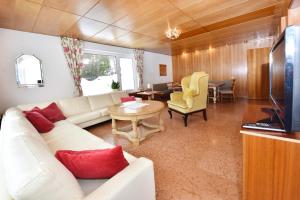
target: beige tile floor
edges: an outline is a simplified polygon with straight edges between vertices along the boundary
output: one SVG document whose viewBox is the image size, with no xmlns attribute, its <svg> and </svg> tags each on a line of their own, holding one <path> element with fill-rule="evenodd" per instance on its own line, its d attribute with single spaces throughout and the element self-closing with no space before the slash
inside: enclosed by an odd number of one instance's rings
<svg viewBox="0 0 300 200">
<path fill-rule="evenodd" d="M 134 146 L 124 138 L 120 136 L 112 136 L 111 131 L 111 121 L 88 128 L 89 131 L 110 143 L 121 145 L 128 152 L 138 157 L 142 156 L 151 159 L 154 163 L 156 184 L 157 200 L 241 200 L 242 156 L 242 139 L 239 131 L 241 124 L 244 108 L 247 102 L 245 101 L 239 101 L 235 103 L 209 104 L 208 109 L 208 122 L 204 121 L 201 113 L 192 115 L 189 120 L 187 129 L 183 124 L 182 116 L 174 113 L 170 120 L 166 108 L 163 112 L 166 131 L 154 134 L 141 143 L 140 146 Z"/>
</svg>

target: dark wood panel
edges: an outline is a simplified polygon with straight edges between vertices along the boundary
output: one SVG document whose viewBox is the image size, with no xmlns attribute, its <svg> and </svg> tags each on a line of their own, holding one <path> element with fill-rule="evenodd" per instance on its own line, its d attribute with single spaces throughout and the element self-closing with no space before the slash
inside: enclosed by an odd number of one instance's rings
<svg viewBox="0 0 300 200">
<path fill-rule="evenodd" d="M 236 78 L 236 92 L 237 96 L 242 97 L 248 97 L 247 80 L 247 49 L 250 49 L 254 47 L 265 46 L 271 46 L 272 40 L 268 41 L 260 42 L 254 41 L 250 41 L 246 43 L 242 43 L 231 45 L 227 45 L 215 48 L 204 50 L 198 50 L 194 51 L 172 56 L 173 62 L 173 78 L 175 82 L 180 82 L 183 77 L 191 74 L 196 71 L 204 71 L 209 74 L 209 80 L 227 80 L 232 78 Z"/>
<path fill-rule="evenodd" d="M 270 89 L 269 82 L 269 54 L 270 48 L 261 48 L 257 49 L 250 49 L 247 51 L 247 55 L 248 77 L 248 98 L 251 99 L 255 99 L 260 100 L 265 99 L 269 99 L 269 87 Z"/>
</svg>

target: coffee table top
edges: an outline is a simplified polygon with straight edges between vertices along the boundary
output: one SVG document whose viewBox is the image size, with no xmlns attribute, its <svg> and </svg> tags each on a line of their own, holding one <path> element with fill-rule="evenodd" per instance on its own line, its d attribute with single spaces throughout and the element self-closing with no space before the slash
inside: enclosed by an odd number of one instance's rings
<svg viewBox="0 0 300 200">
<path fill-rule="evenodd" d="M 155 101 L 147 100 L 145 101 L 139 102 L 138 101 L 136 105 L 133 105 L 135 102 L 129 102 L 118 105 L 116 105 L 109 107 L 109 111 L 111 115 L 126 116 L 133 116 L 146 115 L 155 113 L 159 112 L 165 107 L 163 103 L 159 101 Z M 142 104 L 141 103 L 146 105 L 142 107 L 136 108 L 132 108 L 138 105 Z"/>
</svg>

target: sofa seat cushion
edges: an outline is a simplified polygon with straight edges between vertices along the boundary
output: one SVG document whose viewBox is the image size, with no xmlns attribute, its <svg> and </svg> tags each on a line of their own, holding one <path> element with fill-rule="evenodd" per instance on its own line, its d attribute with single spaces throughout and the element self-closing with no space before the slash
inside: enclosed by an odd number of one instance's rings
<svg viewBox="0 0 300 200">
<path fill-rule="evenodd" d="M 3 159 L 5 160 L 3 168 L 4 168 L 5 180 L 10 196 L 14 199 L 46 200 L 61 199 L 68 199 L 81 200 L 83 197 L 83 193 L 77 181 L 73 176 L 44 146 L 40 141 L 32 137 L 24 135 L 20 135 L 12 138 L 4 138 L 4 146 Z"/>
<path fill-rule="evenodd" d="M 110 179 L 77 179 L 78 182 L 81 188 L 84 193 L 85 197 L 86 196 L 94 191 Z"/>
<path fill-rule="evenodd" d="M 51 131 L 47 133 L 41 135 L 44 139 L 53 154 L 54 154 L 59 150 L 72 150 L 76 151 L 87 150 L 102 149 L 113 148 L 114 146 L 106 142 L 102 139 L 75 125 L 65 120 L 55 123 L 55 128 Z M 123 152 L 126 159 L 129 163 L 133 162 L 137 159 L 126 152 Z"/>
<path fill-rule="evenodd" d="M 102 116 L 102 114 L 100 110 L 96 110 L 98 111 L 94 111 L 86 113 L 75 115 L 67 118 L 67 122 L 68 121 L 74 124 L 78 124 L 89 121 L 96 119 Z"/>
<path fill-rule="evenodd" d="M 106 116 L 110 115 L 108 108 L 105 108 L 97 110 L 100 112 L 102 116 Z"/>
</svg>

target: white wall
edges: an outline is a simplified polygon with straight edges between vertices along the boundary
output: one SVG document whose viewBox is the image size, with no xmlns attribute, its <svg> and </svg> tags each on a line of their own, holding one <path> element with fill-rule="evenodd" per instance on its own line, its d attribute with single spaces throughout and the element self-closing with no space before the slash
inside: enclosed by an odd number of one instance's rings
<svg viewBox="0 0 300 200">
<path fill-rule="evenodd" d="M 173 82 L 172 61 L 172 57 L 167 55 L 160 54 L 149 52 L 145 52 L 144 55 L 144 86 L 145 88 L 149 82 L 150 84 L 157 83 Z M 167 66 L 167 76 L 160 76 L 159 71 L 159 64 L 166 64 Z"/>
<path fill-rule="evenodd" d="M 61 46 L 59 37 L 45 35 L 18 31 L 0 28 L 0 104 L 0 114 L 4 112 L 9 107 L 22 104 L 55 100 L 55 99 L 71 97 L 75 95 L 75 89 L 72 77 L 66 62 L 63 51 Z M 23 53 L 26 54 L 33 54 L 42 60 L 42 64 L 43 66 L 45 87 L 37 88 L 18 88 L 16 83 L 15 68 L 15 58 Z M 144 79 L 145 87 L 147 83 L 159 83 L 172 81 L 172 63 L 171 56 L 148 52 L 145 52 L 144 57 Z M 85 42 L 85 49 L 93 51 L 100 51 L 110 53 L 117 53 L 121 55 L 126 55 L 133 56 L 133 50 L 131 49 L 93 43 Z M 159 64 L 167 64 L 167 77 L 159 77 Z"/>
<path fill-rule="evenodd" d="M 75 90 L 72 78 L 65 59 L 60 43 L 60 38 L 56 37 L 43 35 L 10 30 L 6 29 L 0 29 L 0 42 L 1 46 L 0 51 L 0 113 L 3 113 L 6 108 L 19 104 L 22 104 L 52 100 L 54 99 L 73 96 Z M 33 54 L 42 60 L 42 64 L 44 73 L 44 77 L 45 87 L 37 88 L 18 88 L 16 83 L 15 68 L 15 58 L 23 53 L 26 54 Z"/>
</svg>

